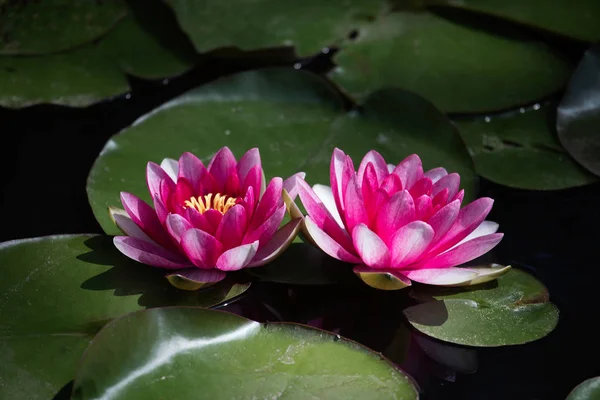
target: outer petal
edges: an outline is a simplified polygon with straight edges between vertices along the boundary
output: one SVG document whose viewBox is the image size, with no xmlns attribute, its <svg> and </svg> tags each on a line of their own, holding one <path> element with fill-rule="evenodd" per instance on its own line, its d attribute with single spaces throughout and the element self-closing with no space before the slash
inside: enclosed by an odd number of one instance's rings
<svg viewBox="0 0 600 400">
<path fill-rule="evenodd" d="M 264 245 L 269 242 L 279 227 L 286 211 L 286 205 L 282 202 L 281 206 L 276 209 L 269 218 L 264 221 L 260 226 L 255 229 L 247 231 L 242 241 L 242 244 L 247 244 L 259 239 L 261 248 Z"/>
<path fill-rule="evenodd" d="M 199 229 L 192 228 L 185 232 L 182 237 L 181 244 L 182 247 L 188 257 L 197 267 L 210 269 L 214 267 L 217 259 L 221 253 L 222 249 L 222 244 L 215 238 L 211 235 Z"/>
<path fill-rule="evenodd" d="M 345 262 L 354 263 L 360 263 L 361 261 L 358 257 L 351 253 L 347 250 L 324 231 L 312 220 L 310 216 L 307 216 L 304 220 L 305 228 L 310 240 L 316 244 L 319 248 L 332 257 Z"/>
<path fill-rule="evenodd" d="M 429 177 L 427 178 L 431 179 L 434 184 L 440 179 L 448 174 L 445 168 L 438 167 L 425 172 L 424 176 Z"/>
<path fill-rule="evenodd" d="M 325 185 L 317 184 L 312 187 L 314 192 L 325 207 L 341 228 L 344 228 L 343 222 L 339 213 L 336 206 L 331 187 Z"/>
<path fill-rule="evenodd" d="M 296 197 L 298 193 L 297 183 L 297 179 L 305 180 L 306 173 L 304 172 L 299 172 L 289 177 L 283 181 L 283 189 L 285 189 L 288 193 L 291 199 L 294 200 Z"/>
<path fill-rule="evenodd" d="M 194 267 L 192 267 L 174 271 L 166 276 L 166 277 L 173 286 L 179 289 L 193 291 L 211 286 L 222 280 L 226 277 L 226 273 L 215 268 L 211 269 L 202 269 Z"/>
<path fill-rule="evenodd" d="M 397 268 L 409 264 L 418 258 L 428 247 L 434 236 L 434 231 L 432 227 L 426 223 L 421 221 L 413 221 L 399 229 L 390 239 L 392 256 L 391 265 Z"/>
<path fill-rule="evenodd" d="M 237 175 L 236 167 L 237 163 L 235 157 L 229 148 L 225 146 L 218 151 L 210 162 L 208 169 L 211 175 L 214 177 L 220 192 L 224 192 L 224 185 L 230 175 L 236 173 Z"/>
<path fill-rule="evenodd" d="M 215 235 L 215 238 L 223 244 L 223 249 L 225 250 L 233 248 L 240 245 L 246 232 L 247 222 L 246 209 L 240 204 L 234 206 L 225 213 L 222 218 Z"/>
<path fill-rule="evenodd" d="M 364 224 L 359 224 L 353 229 L 352 236 L 355 248 L 362 260 L 367 266 L 374 268 L 390 268 L 390 253 L 388 248 L 382 239 L 380 238 Z"/>
<path fill-rule="evenodd" d="M 411 286 L 411 281 L 399 272 L 399 271 L 391 269 L 376 269 L 368 267 L 364 265 L 359 265 L 354 267 L 353 272 L 366 284 L 374 288 L 382 290 L 396 290 Z"/>
<path fill-rule="evenodd" d="M 141 230 L 141 229 L 129 216 L 125 210 L 114 207 L 109 207 L 109 213 L 111 218 L 120 230 L 128 236 L 140 239 L 155 244 L 153 240 Z"/>
<path fill-rule="evenodd" d="M 173 181 L 165 171 L 157 164 L 153 162 L 148 162 L 146 171 L 147 185 L 151 196 L 153 197 L 157 195 L 161 196 L 161 200 L 166 204 L 167 199 L 163 198 L 163 193 L 161 193 L 161 182 L 164 181 L 170 191 L 173 191 L 175 187 L 175 183 Z"/>
<path fill-rule="evenodd" d="M 249 150 L 242 156 L 237 164 L 237 174 L 239 178 L 240 182 L 244 182 L 248 174 L 251 169 L 257 166 L 262 169 L 261 159 L 260 154 L 258 148 L 253 148 Z"/>
<path fill-rule="evenodd" d="M 375 225 L 377 234 L 388 244 L 389 240 L 394 233 L 403 226 L 415 219 L 415 207 L 413 199 L 408 190 L 404 190 L 395 194 L 382 206 L 377 215 Z"/>
<path fill-rule="evenodd" d="M 416 154 L 412 154 L 407 157 L 401 162 L 397 166 L 392 173 L 398 176 L 402 183 L 402 187 L 406 190 L 410 189 L 415 183 L 423 177 L 423 173 L 422 162 L 420 158 Z"/>
<path fill-rule="evenodd" d="M 387 169 L 387 165 L 384 159 L 381 154 L 374 150 L 371 150 L 364 156 L 358 169 L 357 176 L 357 182 L 362 185 L 364 174 L 368 164 L 372 164 L 377 178 L 377 187 L 386 178 L 389 173 Z"/>
<path fill-rule="evenodd" d="M 208 172 L 201 160 L 197 158 L 194 154 L 188 152 L 184 152 L 180 157 L 178 163 L 178 178 L 184 178 L 190 183 L 194 190 L 199 192 L 203 176 L 208 174 Z"/>
<path fill-rule="evenodd" d="M 284 251 L 287 249 L 297 235 L 301 227 L 302 219 L 298 218 L 290 221 L 276 232 L 270 241 L 261 248 L 247 267 L 256 267 L 264 265 L 272 261 L 280 255 Z"/>
<path fill-rule="evenodd" d="M 173 245 L 168 234 L 164 229 L 155 212 L 150 206 L 136 196 L 126 192 L 121 192 L 121 201 L 126 211 L 130 217 L 148 236 L 161 245 L 168 248 L 172 248 Z"/>
<path fill-rule="evenodd" d="M 451 248 L 451 249 L 456 247 L 466 242 L 479 237 L 491 234 L 496 233 L 499 227 L 498 223 L 491 221 L 483 221 L 476 229 L 458 243 Z"/>
<path fill-rule="evenodd" d="M 449 250 L 432 258 L 423 260 L 410 266 L 411 269 L 447 268 L 462 264 L 472 260 L 486 253 L 497 245 L 503 237 L 502 232 L 488 235 L 481 236 Z"/>
<path fill-rule="evenodd" d="M 259 241 L 257 240 L 252 243 L 247 244 L 232 248 L 221 254 L 216 263 L 217 268 L 223 271 L 233 271 L 241 269 L 248 265 L 255 255 L 259 245 Z"/>
<path fill-rule="evenodd" d="M 260 200 L 248 228 L 249 231 L 255 230 L 261 225 L 280 207 L 283 202 L 282 197 L 282 178 L 276 177 L 270 181 L 264 194 Z"/>
<path fill-rule="evenodd" d="M 113 239 L 114 244 L 120 252 L 128 257 L 141 263 L 157 267 L 173 269 L 185 268 L 190 266 L 189 262 L 177 255 L 157 245 L 136 238 L 124 236 L 118 236 Z"/>
<path fill-rule="evenodd" d="M 166 219 L 166 226 L 169 233 L 176 243 L 179 244 L 181 241 L 182 235 L 188 230 L 193 228 L 192 224 L 187 220 L 178 214 L 169 214 Z"/>
<path fill-rule="evenodd" d="M 355 226 L 359 224 L 364 224 L 368 223 L 368 215 L 366 211 L 365 205 L 361 189 L 356 176 L 349 181 L 344 198 L 345 210 L 345 214 L 344 214 L 346 225 L 348 232 L 352 232 Z"/>
<path fill-rule="evenodd" d="M 346 156 L 342 150 L 335 148 L 332 155 L 330 167 L 330 179 L 333 195 L 338 209 L 343 216 L 345 208 L 344 203 L 344 195 L 349 181 L 355 174 L 354 167 L 350 158 Z"/>
<path fill-rule="evenodd" d="M 438 268 L 436 269 L 423 269 L 419 270 L 403 271 L 404 274 L 410 279 L 417 282 L 433 285 L 446 286 L 450 286 L 462 283 L 468 282 L 477 276 L 478 272 L 463 268 Z"/>
<path fill-rule="evenodd" d="M 178 161 L 170 158 L 164 158 L 161 163 L 160 166 L 175 183 L 177 181 L 178 171 Z"/>
<path fill-rule="evenodd" d="M 161 199 L 159 195 L 155 195 L 153 199 L 154 207 L 157 216 L 161 224 L 165 224 L 168 213 L 169 215 L 169 210 L 165 204 Z"/>
</svg>

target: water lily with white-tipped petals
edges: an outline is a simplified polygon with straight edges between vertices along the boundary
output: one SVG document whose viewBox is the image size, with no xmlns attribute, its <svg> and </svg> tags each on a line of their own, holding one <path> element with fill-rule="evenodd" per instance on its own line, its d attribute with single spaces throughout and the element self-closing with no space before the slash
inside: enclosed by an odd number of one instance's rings
<svg viewBox="0 0 600 400">
<path fill-rule="evenodd" d="M 499 243 L 504 234 L 496 232 L 499 224 L 484 220 L 492 208 L 493 200 L 484 196 L 461 208 L 465 190 L 460 190 L 460 176 L 455 173 L 449 173 L 443 168 L 435 168 L 424 172 L 420 158 L 413 153 L 397 165 L 388 164 L 378 152 L 370 151 L 364 157 L 356 171 L 351 158 L 338 148 L 333 151 L 330 167 L 331 187 L 318 184 L 311 187 L 302 179 L 297 180 L 299 197 L 308 214 L 304 219 L 303 232 L 308 239 L 330 256 L 355 265 L 354 272 L 366 283 L 374 287 L 387 290 L 400 289 L 410 285 L 412 281 L 433 285 L 452 286 L 470 285 L 494 279 L 511 268 L 454 268 L 486 253 Z M 291 215 L 299 218 L 303 217 L 296 205 L 288 200 Z"/>
<path fill-rule="evenodd" d="M 110 212 L 116 224 L 127 236 L 116 236 L 113 243 L 125 256 L 148 265 L 173 270 L 171 275 L 188 283 L 182 286 L 197 288 L 222 280 L 226 276 L 226 272 L 263 265 L 273 260 L 291 243 L 298 232 L 301 220 L 296 218 L 280 228 L 285 212 L 283 193 L 293 198 L 296 192 L 296 178 L 304 178 L 303 172 L 284 180 L 276 176 L 266 185 L 258 148 L 248 150 L 238 162 L 230 149 L 224 146 L 214 156 L 206 167 L 195 155 L 185 152 L 178 160 L 166 159 L 159 165 L 150 161 L 147 165 L 147 183 L 154 207 L 149 205 L 131 193 L 121 192 L 121 201 L 125 210 L 110 207 Z"/>
</svg>

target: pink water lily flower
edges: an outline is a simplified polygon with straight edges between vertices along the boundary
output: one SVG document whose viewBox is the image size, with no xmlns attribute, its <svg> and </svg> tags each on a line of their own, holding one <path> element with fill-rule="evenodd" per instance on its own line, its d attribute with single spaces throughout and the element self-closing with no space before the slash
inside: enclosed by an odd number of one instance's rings
<svg viewBox="0 0 600 400">
<path fill-rule="evenodd" d="M 238 162 L 228 147 L 223 147 L 214 155 L 207 167 L 192 153 L 183 153 L 179 160 L 165 159 L 160 166 L 152 162 L 147 163 L 147 185 L 153 202 L 154 208 L 131 193 L 121 192 L 121 201 L 125 210 L 111 208 L 110 212 L 116 224 L 127 236 L 114 237 L 114 245 L 125 255 L 144 264 L 172 270 L 179 277 L 189 282 L 212 283 L 223 279 L 228 271 L 263 265 L 277 257 L 293 240 L 299 229 L 301 219 L 293 220 L 280 228 L 285 212 L 283 192 L 294 198 L 296 178 L 304 178 L 304 173 L 298 173 L 284 181 L 277 176 L 266 185 L 258 148 L 246 152 Z"/>
<path fill-rule="evenodd" d="M 508 268 L 453 268 L 486 253 L 499 243 L 504 234 L 496 233 L 499 224 L 485 220 L 492 207 L 493 199 L 481 198 L 461 208 L 464 190 L 459 190 L 460 178 L 456 173 L 449 173 L 442 167 L 423 172 L 421 159 L 413 153 L 397 165 L 389 165 L 377 151 L 368 151 L 356 172 L 351 158 L 336 147 L 331 160 L 330 171 L 331 187 L 317 184 L 311 188 L 302 178 L 297 180 L 299 196 L 308 214 L 304 220 L 303 231 L 308 239 L 330 256 L 355 265 L 354 272 L 366 283 L 377 288 L 389 290 L 406 287 L 413 281 L 435 285 L 459 286 L 478 283 L 493 279 L 506 272 Z M 289 205 L 292 216 L 303 217 L 293 202 Z"/>
</svg>

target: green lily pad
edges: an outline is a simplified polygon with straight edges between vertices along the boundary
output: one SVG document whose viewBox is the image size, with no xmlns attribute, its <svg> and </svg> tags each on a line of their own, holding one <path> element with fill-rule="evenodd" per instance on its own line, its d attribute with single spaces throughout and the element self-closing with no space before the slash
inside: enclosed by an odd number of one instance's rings
<svg viewBox="0 0 600 400">
<path fill-rule="evenodd" d="M 595 377 L 586 380 L 573 389 L 573 391 L 569 394 L 565 400 L 596 400 L 600 399 L 600 377 Z"/>
<path fill-rule="evenodd" d="M 43 54 L 59 52 L 79 46 L 99 38 L 111 30 L 114 26 L 126 13 L 126 6 L 123 0 L 97 1 L 44 0 L 42 1 L 3 1 L 0 5 L 0 54 Z"/>
<path fill-rule="evenodd" d="M 0 399 L 49 399 L 73 378 L 77 361 L 97 331 L 107 322 L 123 314 L 148 307 L 168 305 L 211 306 L 227 300 L 231 290 L 224 291 L 216 285 L 206 291 L 188 292 L 175 289 L 166 280 L 162 271 L 135 263 L 122 255 L 114 248 L 111 238 L 91 235 L 64 235 L 11 241 L 0 244 L 0 268 L 1 272 L 0 333 Z"/>
<path fill-rule="evenodd" d="M 575 162 L 564 150 L 556 138 L 555 123 L 555 107 L 546 106 L 536 111 L 528 111 L 524 113 L 513 113 L 508 115 L 474 120 L 456 120 L 459 131 L 472 155 L 476 171 L 485 178 L 503 185 L 518 188 L 540 190 L 552 190 L 585 185 L 599 180 Z"/>
<path fill-rule="evenodd" d="M 0 56 L 0 106 L 15 108 L 28 106 L 40 103 L 47 103 L 77 107 L 84 107 L 104 99 L 116 96 L 130 91 L 126 77 L 112 61 L 104 56 L 93 46 L 86 46 L 70 52 L 43 56 Z"/>
<path fill-rule="evenodd" d="M 198 60 L 198 56 L 195 52 L 193 46 L 187 37 L 179 28 L 171 9 L 159 1 L 147 1 L 133 0 L 128 2 L 130 9 L 129 15 L 121 21 L 115 29 L 102 40 L 99 46 L 102 51 L 116 62 L 124 73 L 148 79 L 155 79 L 180 75 L 194 66 Z"/>
<path fill-rule="evenodd" d="M 392 398 L 417 399 L 418 394 L 410 379 L 379 354 L 356 343 L 327 332 L 305 326 L 290 324 L 262 324 L 229 313 L 195 308 L 166 308 L 136 312 L 115 320 L 98 334 L 82 359 L 75 380 L 72 399 L 77 400 L 97 398 L 126 399 L 170 398 L 195 398 L 200 393 L 203 398 L 218 399 L 316 398 L 325 399 L 388 399 Z"/>
<path fill-rule="evenodd" d="M 494 281 L 462 289 L 422 287 L 411 289 L 410 295 L 424 303 L 404 309 L 404 313 L 411 325 L 424 334 L 443 341 L 469 346 L 492 347 L 527 343 L 544 337 L 554 329 L 558 321 L 559 312 L 555 305 L 549 301 L 549 294 L 544 285 L 523 271 L 511 269 L 508 273 Z"/>
<path fill-rule="evenodd" d="M 119 234 L 106 209 L 118 205 L 120 191 L 128 191 L 150 202 L 145 179 L 145 169 L 148 161 L 160 162 L 164 157 L 177 158 L 185 151 L 190 151 L 206 162 L 222 146 L 229 146 L 238 158 L 249 148 L 259 147 L 267 179 L 273 176 L 287 177 L 299 171 L 306 171 L 309 183 L 329 183 L 329 166 L 333 148 L 337 145 L 353 157 L 357 166 L 367 150 L 376 149 L 391 163 L 396 163 L 413 152 L 419 153 L 427 169 L 442 165 L 460 173 L 468 195 L 474 195 L 474 177 L 470 158 L 460 139 L 447 119 L 429 103 L 416 95 L 402 91 L 376 93 L 366 102 L 364 114 L 343 111 L 341 98 L 319 77 L 307 72 L 288 69 L 268 69 L 237 74 L 191 91 L 142 117 L 130 127 L 110 139 L 96 161 L 88 177 L 88 198 L 95 216 L 106 233 Z"/>
<path fill-rule="evenodd" d="M 295 46 L 298 56 L 308 56 L 318 52 L 323 48 L 334 46 L 347 36 L 361 20 L 372 19 L 387 10 L 387 2 L 380 0 L 340 0 L 323 2 L 315 0 L 292 3 L 287 3 L 274 0 L 260 0 L 256 1 L 232 0 L 225 2 L 214 0 L 199 2 L 192 0 L 167 0 L 168 4 L 173 8 L 181 26 L 187 33 L 195 45 L 198 52 L 204 52 L 223 47 L 235 47 L 245 50 L 251 50 L 268 47 Z"/>
<path fill-rule="evenodd" d="M 577 162 L 596 175 L 600 177 L 600 117 L 600 45 L 595 45 L 588 50 L 574 73 L 566 93 L 558 107 L 557 116 L 557 130 L 560 141 Z"/>
<path fill-rule="evenodd" d="M 576 39 L 593 42 L 600 40 L 600 26 L 597 22 L 600 14 L 600 2 L 593 0 L 554 0 L 550 1 L 540 0 L 522 0 L 516 1 L 494 0 L 425 0 L 428 5 L 444 5 L 488 14 L 563 35 Z"/>
<path fill-rule="evenodd" d="M 399 12 L 390 14 L 372 23 L 365 23 L 361 25 L 356 39 L 346 44 L 334 57 L 334 61 L 338 66 L 330 74 L 332 80 L 353 96 L 361 98 L 374 89 L 381 87 L 396 87 L 416 92 L 428 99 L 445 112 L 469 113 L 503 109 L 534 101 L 562 89 L 568 81 L 572 68 L 566 60 L 542 44 L 529 41 L 517 41 L 458 24 L 426 12 Z"/>
</svg>

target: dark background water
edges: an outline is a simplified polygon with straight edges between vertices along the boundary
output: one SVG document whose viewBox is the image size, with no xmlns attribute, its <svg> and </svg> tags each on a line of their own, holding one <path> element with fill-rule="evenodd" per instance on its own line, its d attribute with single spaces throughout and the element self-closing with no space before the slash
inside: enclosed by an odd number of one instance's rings
<svg viewBox="0 0 600 400">
<path fill-rule="evenodd" d="M 560 309 L 560 320 L 557 329 L 545 338 L 527 345 L 477 350 L 479 366 L 475 374 L 455 373 L 434 363 L 419 352 L 403 367 L 417 379 L 424 390 L 424 399 L 460 398 L 465 399 L 563 399 L 574 386 L 588 378 L 600 375 L 600 350 L 597 319 L 600 315 L 597 298 L 600 273 L 597 251 L 600 247 L 600 184 L 565 190 L 546 192 L 509 189 L 482 179 L 479 194 L 497 200 L 489 219 L 499 222 L 505 237 L 496 250 L 496 257 L 502 263 L 525 269 L 547 285 L 552 300 Z M 3 152 L 1 241 L 62 233 L 102 233 L 88 205 L 85 187 L 88 172 L 107 139 L 156 106 L 186 90 L 218 76 L 248 68 L 234 63 L 209 62 L 175 80 L 158 82 L 131 81 L 132 93 L 82 110 L 45 105 L 19 110 L 0 109 L 0 128 Z M 309 297 L 313 299 L 312 309 L 326 309 L 341 329 L 340 333 L 360 341 L 381 352 L 388 345 L 401 318 L 401 309 L 384 297 L 373 299 L 368 288 L 352 293 L 343 293 L 331 288 L 310 289 L 307 297 L 307 288 L 270 284 L 253 287 L 254 293 L 231 309 L 257 319 L 280 319 L 305 321 L 311 318 L 298 304 L 306 305 Z M 310 60 L 308 67 L 317 71 L 323 67 L 320 61 Z"/>
</svg>

